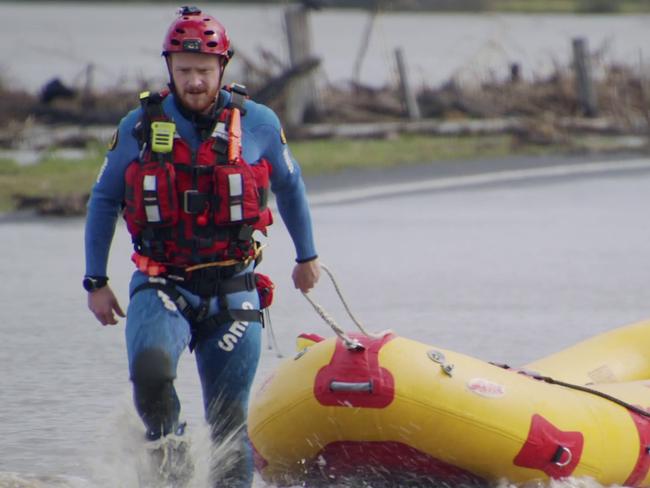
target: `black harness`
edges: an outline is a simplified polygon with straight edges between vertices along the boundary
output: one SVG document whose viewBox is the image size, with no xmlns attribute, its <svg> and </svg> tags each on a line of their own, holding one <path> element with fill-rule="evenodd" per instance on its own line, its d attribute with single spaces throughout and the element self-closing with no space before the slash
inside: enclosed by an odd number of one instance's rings
<svg viewBox="0 0 650 488">
<path fill-rule="evenodd" d="M 253 321 L 263 323 L 263 314 L 260 310 L 248 309 L 228 309 L 227 294 L 245 291 L 252 291 L 256 289 L 255 273 L 250 272 L 224 280 L 207 281 L 195 280 L 199 283 L 204 283 L 204 290 L 211 292 L 199 294 L 200 302 L 196 308 L 191 305 L 177 287 L 180 286 L 194 293 L 195 291 L 181 284 L 173 283 L 169 279 L 160 277 L 150 277 L 148 281 L 137 286 L 131 294 L 130 298 L 142 290 L 151 289 L 159 290 L 169 297 L 183 317 L 188 321 L 192 335 L 189 346 L 190 351 L 193 351 L 198 342 L 208 337 L 218 328 L 225 324 L 237 321 L 249 322 Z M 218 300 L 219 310 L 217 314 L 208 317 L 210 298 L 215 296 Z"/>
</svg>

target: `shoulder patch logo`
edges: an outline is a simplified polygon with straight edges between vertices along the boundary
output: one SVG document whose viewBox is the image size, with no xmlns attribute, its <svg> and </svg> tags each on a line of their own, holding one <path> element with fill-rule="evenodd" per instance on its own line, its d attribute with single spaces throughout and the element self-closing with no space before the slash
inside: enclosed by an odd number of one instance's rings
<svg viewBox="0 0 650 488">
<path fill-rule="evenodd" d="M 117 145 L 118 141 L 118 130 L 116 130 L 113 134 L 110 141 L 108 145 L 108 150 L 110 151 L 114 150 Z"/>
<path fill-rule="evenodd" d="M 280 135 L 281 141 L 283 145 L 286 145 L 287 143 L 286 135 L 285 134 L 283 128 L 281 128 Z"/>
</svg>

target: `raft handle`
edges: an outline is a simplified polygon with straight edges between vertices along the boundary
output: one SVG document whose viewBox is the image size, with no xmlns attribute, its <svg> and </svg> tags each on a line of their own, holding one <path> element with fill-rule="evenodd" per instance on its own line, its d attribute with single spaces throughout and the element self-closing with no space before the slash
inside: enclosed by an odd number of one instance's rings
<svg viewBox="0 0 650 488">
<path fill-rule="evenodd" d="M 334 391 L 357 392 L 368 392 L 372 393 L 372 381 L 362 382 L 346 382 L 334 380 L 330 382 L 330 390 Z"/>
<path fill-rule="evenodd" d="M 559 445 L 553 457 L 552 462 L 557 466 L 562 468 L 567 466 L 571 463 L 572 459 L 572 454 L 571 450 L 567 447 Z M 567 453 L 566 458 L 563 462 L 562 459 L 564 453 Z"/>
</svg>

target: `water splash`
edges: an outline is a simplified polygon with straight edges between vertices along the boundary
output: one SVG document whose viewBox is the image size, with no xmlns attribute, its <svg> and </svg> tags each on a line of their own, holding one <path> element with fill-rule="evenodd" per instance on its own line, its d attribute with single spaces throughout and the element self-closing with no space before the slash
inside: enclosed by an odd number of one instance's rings
<svg viewBox="0 0 650 488">
<path fill-rule="evenodd" d="M 145 487 L 166 488 L 166 486 L 177 488 L 178 481 L 175 475 L 165 470 L 170 466 L 169 458 L 163 460 L 157 454 L 169 455 L 181 442 L 189 455 L 189 465 L 180 466 L 174 462 L 171 466 L 185 472 L 187 480 L 182 483 L 183 488 L 202 488 L 208 485 L 210 466 L 211 441 L 208 428 L 205 424 L 193 425 L 187 429 L 182 440 L 176 436 L 153 443 L 145 439 L 143 425 L 132 406 L 130 396 L 124 398 L 121 404 L 106 422 L 97 437 L 96 448 L 91 460 L 91 487 L 96 488 L 126 488 Z M 155 460 L 162 462 L 166 466 L 155 466 Z"/>
<path fill-rule="evenodd" d="M 10 472 L 0 472 L 0 488 L 92 488 L 88 481 L 80 478 L 64 476 L 38 475 L 34 474 L 22 474 Z"/>
<path fill-rule="evenodd" d="M 145 478 L 151 475 L 150 453 L 151 443 L 145 440 L 144 428 L 133 407 L 129 393 L 119 402 L 113 412 L 101 426 L 85 461 L 89 475 L 88 479 L 62 475 L 23 474 L 11 472 L 0 472 L 0 488 L 143 488 L 147 486 L 158 488 L 180 488 L 172 482 L 166 485 L 153 478 L 149 482 Z M 395 486 L 419 488 L 623 488 L 618 485 L 603 486 L 591 478 L 568 478 L 560 480 L 539 481 L 517 484 L 505 479 L 490 484 L 458 483 L 450 484 L 446 482 L 405 473 L 399 475 L 400 482 L 396 486 L 394 473 L 387 473 L 377 469 L 373 473 L 336 480 L 324 478 L 306 480 L 298 486 L 309 486 L 315 488 L 391 488 Z M 237 438 L 241 433 L 241 427 L 235 430 L 218 445 L 213 445 L 209 426 L 204 422 L 194 422 L 186 432 L 193 472 L 182 488 L 204 488 L 213 484 L 212 479 L 224 479 L 241 460 Z M 271 487 L 256 476 L 253 483 L 254 488 Z"/>
</svg>

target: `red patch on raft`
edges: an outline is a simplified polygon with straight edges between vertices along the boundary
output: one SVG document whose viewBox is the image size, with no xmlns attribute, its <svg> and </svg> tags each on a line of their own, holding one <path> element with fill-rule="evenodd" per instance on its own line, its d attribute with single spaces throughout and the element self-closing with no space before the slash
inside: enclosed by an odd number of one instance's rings
<svg viewBox="0 0 650 488">
<path fill-rule="evenodd" d="M 532 418 L 528 437 L 522 448 L 513 461 L 515 465 L 528 468 L 539 469 L 552 478 L 558 478 L 570 476 L 579 463 L 583 448 L 584 440 L 582 433 L 578 432 L 566 432 L 559 429 L 539 414 L 535 414 Z"/>
<path fill-rule="evenodd" d="M 396 336 L 389 333 L 378 339 L 371 338 L 360 334 L 352 334 L 351 338 L 355 339 L 363 345 L 363 349 L 357 350 L 348 350 L 341 340 L 337 340 L 335 351 L 329 364 L 320 369 L 316 376 L 314 384 L 314 394 L 316 398 L 322 405 L 333 406 L 375 408 L 383 408 L 389 405 L 394 399 L 394 377 L 387 369 L 380 367 L 378 359 L 378 353 L 383 346 Z"/>
</svg>

